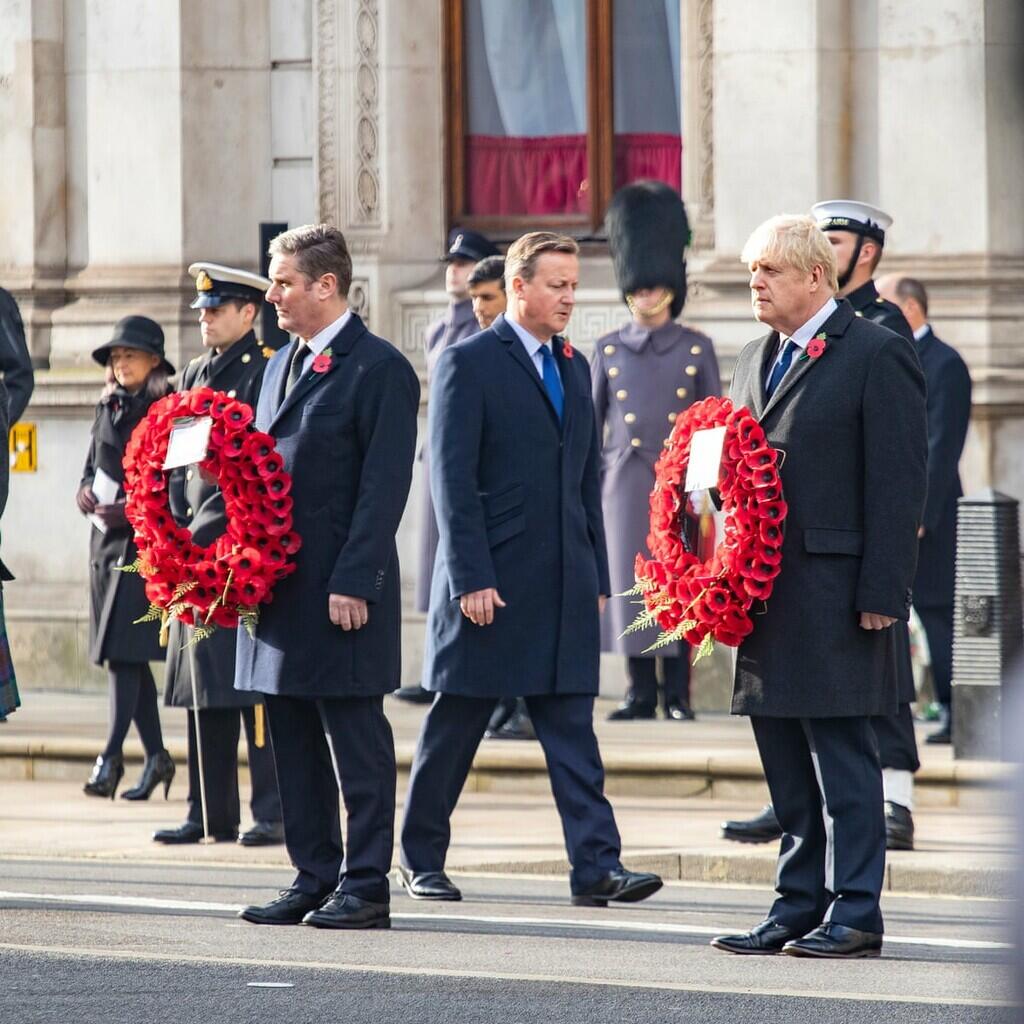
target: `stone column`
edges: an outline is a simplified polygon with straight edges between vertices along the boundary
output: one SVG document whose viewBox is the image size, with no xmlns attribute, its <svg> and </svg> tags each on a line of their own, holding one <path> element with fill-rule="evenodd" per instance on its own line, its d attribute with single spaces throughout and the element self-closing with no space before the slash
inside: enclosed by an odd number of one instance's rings
<svg viewBox="0 0 1024 1024">
<path fill-rule="evenodd" d="M 62 0 L 20 0 L 0 5 L 0 137 L 3 141 L 3 158 L 0 162 L 0 283 L 13 293 L 21 308 L 30 349 L 36 361 L 45 362 L 50 346 L 50 313 L 62 303 L 66 255 L 65 184 L 65 136 L 63 8 Z"/>
</svg>

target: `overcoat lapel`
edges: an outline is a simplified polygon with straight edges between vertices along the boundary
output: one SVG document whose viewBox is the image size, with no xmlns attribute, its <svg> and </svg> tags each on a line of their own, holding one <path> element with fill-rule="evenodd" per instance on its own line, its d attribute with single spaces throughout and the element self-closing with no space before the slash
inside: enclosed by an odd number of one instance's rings
<svg viewBox="0 0 1024 1024">
<path fill-rule="evenodd" d="M 311 392 L 337 371 L 342 358 L 348 354 L 356 340 L 366 331 L 365 326 L 359 317 L 353 314 L 342 329 L 331 341 L 328 346 L 331 350 L 331 365 L 326 371 L 318 373 L 310 366 L 278 405 L 268 429 L 272 430 L 284 415 Z M 275 382 L 280 394 L 280 375 Z M 290 365 L 291 357 L 283 365 Z"/>
<path fill-rule="evenodd" d="M 767 366 L 776 350 L 778 339 L 778 333 L 773 331 L 760 340 L 753 364 L 754 379 L 750 381 L 749 391 L 751 395 L 751 410 L 756 418 L 760 418 L 764 412 L 766 401 L 765 393 Z"/>
<path fill-rule="evenodd" d="M 538 391 L 548 410 L 554 424 L 558 429 L 558 418 L 543 382 L 537 371 L 536 367 L 514 329 L 509 326 L 505 319 L 504 314 L 500 314 L 492 324 L 492 328 L 507 345 L 507 352 L 523 370 Z M 565 391 L 565 375 L 563 371 L 563 394 Z M 565 415 L 565 403 L 563 403 L 563 418 Z"/>
</svg>

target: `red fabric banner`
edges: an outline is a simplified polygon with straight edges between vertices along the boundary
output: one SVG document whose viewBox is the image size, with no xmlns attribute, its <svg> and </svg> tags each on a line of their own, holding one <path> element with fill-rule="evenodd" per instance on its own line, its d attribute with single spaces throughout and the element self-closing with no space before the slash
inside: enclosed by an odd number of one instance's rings
<svg viewBox="0 0 1024 1024">
<path fill-rule="evenodd" d="M 615 161 L 614 180 L 616 189 L 639 179 L 652 179 L 664 182 L 681 192 L 681 137 L 677 135 L 650 133 L 621 133 L 614 136 Z"/>
</svg>

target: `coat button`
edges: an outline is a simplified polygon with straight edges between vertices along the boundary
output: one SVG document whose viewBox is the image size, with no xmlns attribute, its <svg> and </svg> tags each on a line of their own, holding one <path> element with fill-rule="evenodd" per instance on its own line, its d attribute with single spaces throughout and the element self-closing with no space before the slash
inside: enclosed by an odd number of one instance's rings
<svg viewBox="0 0 1024 1024">
<path fill-rule="evenodd" d="M 233 399 L 236 397 L 237 391 L 234 389 L 232 389 L 227 392 L 228 397 Z"/>
<path fill-rule="evenodd" d="M 190 468 L 186 473 L 186 480 L 191 481 L 194 476 L 194 471 Z"/>
<path fill-rule="evenodd" d="M 608 368 L 608 376 L 613 379 L 619 375 L 620 371 L 618 367 L 612 367 Z"/>
<path fill-rule="evenodd" d="M 627 413 L 624 417 L 624 421 L 628 424 L 632 424 L 636 422 L 636 415 L 633 413 Z"/>
<path fill-rule="evenodd" d="M 625 400 L 628 396 L 628 393 L 626 389 L 619 389 L 616 393 L 616 398 L 621 401 Z"/>
<path fill-rule="evenodd" d="M 687 396 L 688 392 L 687 388 L 681 387 L 676 389 L 676 396 L 680 398 L 684 398 Z"/>
<path fill-rule="evenodd" d="M 694 344 L 690 350 L 691 354 L 695 356 L 701 354 L 702 350 L 702 346 Z"/>
<path fill-rule="evenodd" d="M 190 517 L 193 515 L 193 509 L 190 505 L 186 510 L 186 515 Z"/>
<path fill-rule="evenodd" d="M 687 375 L 691 376 L 691 377 L 696 375 L 698 371 L 696 366 L 692 365 L 687 366 L 685 371 Z"/>
<path fill-rule="evenodd" d="M 864 314 L 860 311 L 855 311 L 855 315 L 858 317 L 862 317 L 863 315 Z"/>
<path fill-rule="evenodd" d="M 631 439 L 631 446 L 635 448 L 640 448 L 642 441 L 638 438 L 635 437 Z"/>
<path fill-rule="evenodd" d="M 612 355 L 615 353 L 616 349 L 614 345 L 609 344 L 605 345 L 603 351 L 605 355 Z"/>
<path fill-rule="evenodd" d="M 241 362 L 244 364 L 248 364 L 251 360 L 252 357 L 250 353 L 245 353 L 241 358 Z"/>
<path fill-rule="evenodd" d="M 670 423 L 674 423 L 677 417 L 677 413 L 673 412 L 668 414 L 667 418 Z"/>
</svg>

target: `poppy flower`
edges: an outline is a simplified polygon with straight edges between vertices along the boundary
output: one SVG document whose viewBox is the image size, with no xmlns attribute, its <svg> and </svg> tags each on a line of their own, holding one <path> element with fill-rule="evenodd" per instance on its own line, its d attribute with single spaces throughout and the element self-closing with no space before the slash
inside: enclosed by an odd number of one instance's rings
<svg viewBox="0 0 1024 1024">
<path fill-rule="evenodd" d="M 254 420 L 254 412 L 251 406 L 243 402 L 235 400 L 225 405 L 223 412 L 223 419 L 226 425 L 233 431 L 246 428 Z"/>
<path fill-rule="evenodd" d="M 302 545 L 301 539 L 297 533 L 289 532 L 278 537 L 279 544 L 288 555 L 292 555 L 298 552 Z"/>
<path fill-rule="evenodd" d="M 825 352 L 827 345 L 825 337 L 820 334 L 812 339 L 807 345 L 806 350 L 807 357 L 813 360 L 817 359 Z"/>
<path fill-rule="evenodd" d="M 318 374 L 326 373 L 330 368 L 332 364 L 331 356 L 324 352 L 315 356 L 312 362 L 312 371 Z"/>
<path fill-rule="evenodd" d="M 260 463 L 258 469 L 260 476 L 264 478 L 278 474 L 283 473 L 284 467 L 284 458 L 277 452 L 273 452 Z"/>
</svg>

